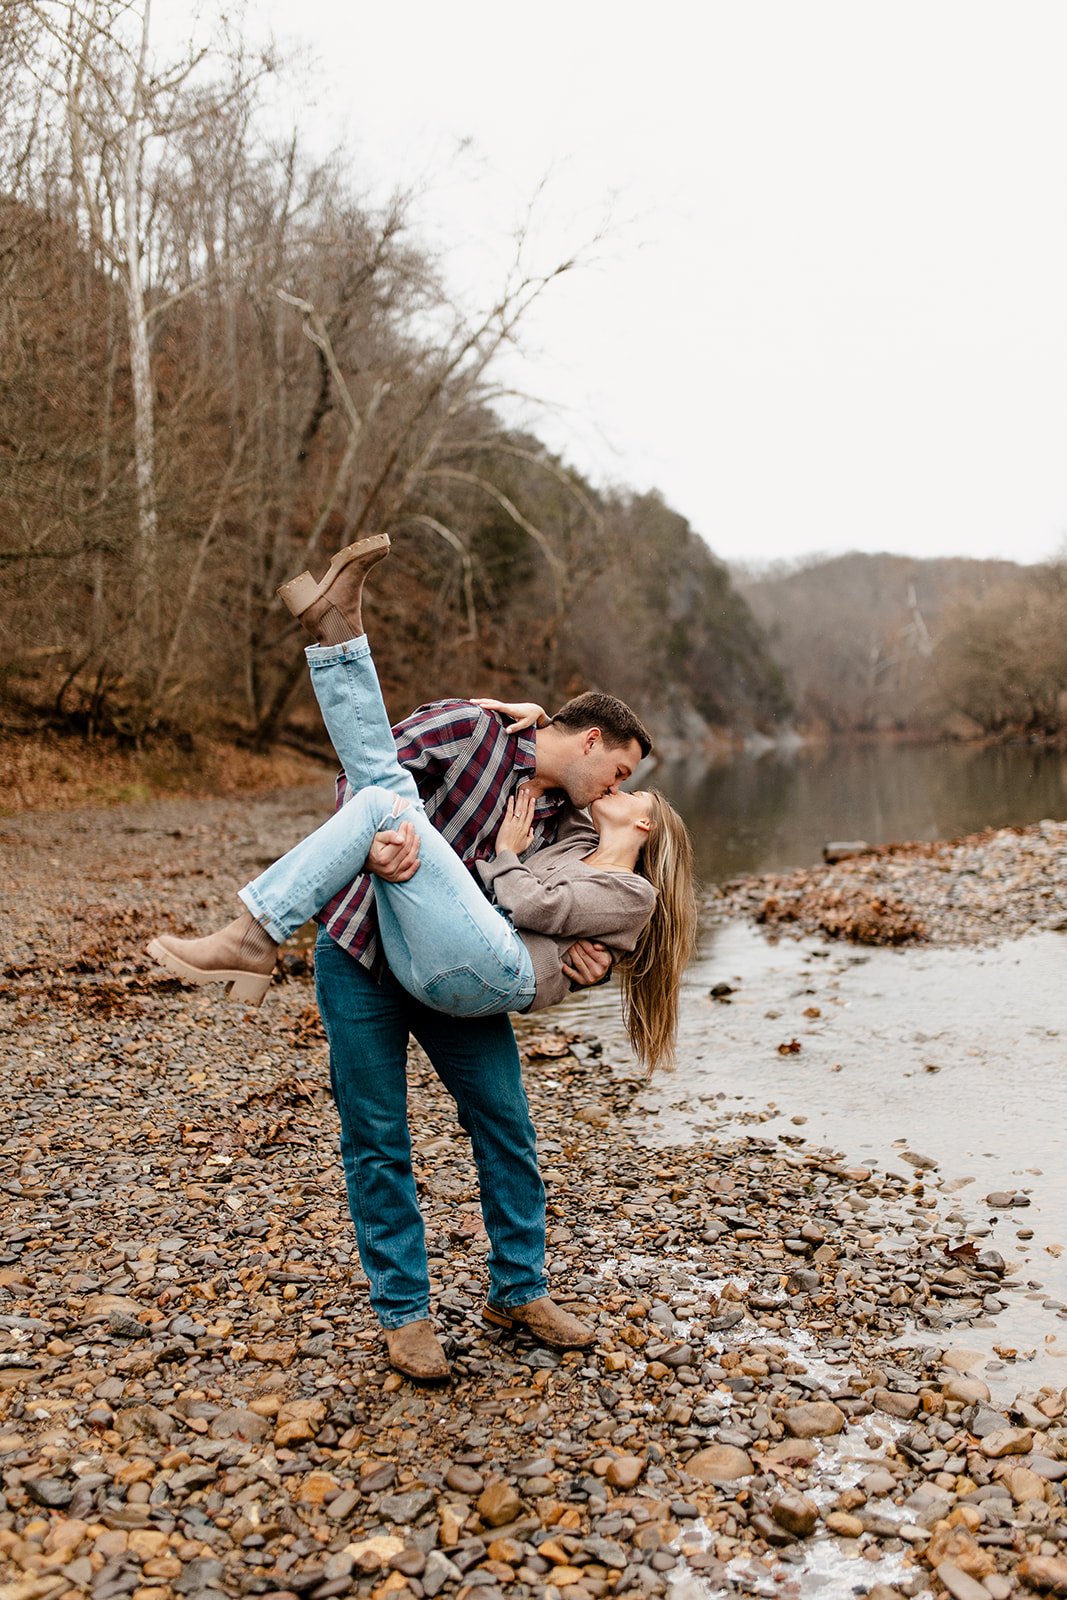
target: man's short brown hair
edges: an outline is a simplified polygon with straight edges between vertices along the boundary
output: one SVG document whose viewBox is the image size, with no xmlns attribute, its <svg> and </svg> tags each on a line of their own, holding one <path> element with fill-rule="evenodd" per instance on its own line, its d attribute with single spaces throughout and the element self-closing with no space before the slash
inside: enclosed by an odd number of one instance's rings
<svg viewBox="0 0 1067 1600">
<path fill-rule="evenodd" d="M 647 729 L 636 715 L 624 702 L 612 696 L 590 690 L 570 700 L 551 718 L 554 725 L 576 732 L 595 727 L 600 729 L 605 744 L 611 748 L 621 748 L 636 740 L 640 746 L 642 757 L 647 757 L 652 749 L 652 739 Z"/>
</svg>

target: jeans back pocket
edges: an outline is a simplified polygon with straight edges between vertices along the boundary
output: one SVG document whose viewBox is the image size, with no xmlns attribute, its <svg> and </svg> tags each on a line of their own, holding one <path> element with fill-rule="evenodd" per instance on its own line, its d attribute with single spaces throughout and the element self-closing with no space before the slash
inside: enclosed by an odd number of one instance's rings
<svg viewBox="0 0 1067 1600">
<path fill-rule="evenodd" d="M 508 1009 L 514 986 L 504 989 L 488 984 L 482 975 L 472 967 L 463 965 L 439 974 L 425 983 L 421 998 L 433 1008 L 451 1015 L 471 1017 L 502 1012 Z"/>
</svg>

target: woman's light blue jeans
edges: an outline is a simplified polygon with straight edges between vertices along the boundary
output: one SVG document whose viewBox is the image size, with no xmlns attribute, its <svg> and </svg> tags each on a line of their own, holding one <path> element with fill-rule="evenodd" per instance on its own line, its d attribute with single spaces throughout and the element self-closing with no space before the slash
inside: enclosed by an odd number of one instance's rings
<svg viewBox="0 0 1067 1600">
<path fill-rule="evenodd" d="M 376 833 L 409 820 L 420 837 L 420 867 L 404 884 L 375 879 L 374 890 L 382 948 L 391 971 L 403 987 L 424 1005 L 451 1015 L 473 1017 L 527 1008 L 535 993 L 535 976 L 530 955 L 508 919 L 486 899 L 469 871 L 427 818 L 413 778 L 400 764 L 367 639 L 364 635 L 343 645 L 307 648 L 314 689 L 329 733 L 354 793 L 337 813 L 239 892 L 244 905 L 279 944 L 305 923 L 361 869 Z"/>
</svg>

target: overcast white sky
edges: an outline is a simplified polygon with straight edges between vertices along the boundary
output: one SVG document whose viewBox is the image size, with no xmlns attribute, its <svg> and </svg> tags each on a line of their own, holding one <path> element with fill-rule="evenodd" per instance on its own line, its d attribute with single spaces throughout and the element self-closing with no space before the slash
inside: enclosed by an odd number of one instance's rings
<svg viewBox="0 0 1067 1600">
<path fill-rule="evenodd" d="M 657 7 L 596 0 L 434 0 L 371 4 L 340 0 L 257 0 L 254 23 L 311 49 L 309 124 L 348 145 L 358 187 L 421 186 L 417 213 L 461 293 L 486 301 L 499 281 L 508 236 L 542 177 L 549 181 L 535 211 L 537 254 L 545 262 L 592 237 L 610 214 L 616 221 L 594 264 L 557 285 L 527 327 L 527 359 L 511 376 L 556 408 L 537 430 L 598 481 L 658 488 L 724 558 L 759 561 L 848 548 L 1042 559 L 1067 535 L 1067 6 L 1052 0 L 661 0 Z"/>
</svg>

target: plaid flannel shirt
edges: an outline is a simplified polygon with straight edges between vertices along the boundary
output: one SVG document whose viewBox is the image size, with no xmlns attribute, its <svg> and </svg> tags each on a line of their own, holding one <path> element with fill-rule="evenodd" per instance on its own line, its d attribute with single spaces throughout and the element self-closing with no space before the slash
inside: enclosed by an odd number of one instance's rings
<svg viewBox="0 0 1067 1600">
<path fill-rule="evenodd" d="M 537 761 L 533 734 L 506 735 L 505 720 L 499 713 L 485 711 L 468 701 L 444 700 L 421 707 L 393 728 L 399 762 L 413 775 L 429 818 L 473 873 L 476 861 L 493 856 L 495 839 L 508 799 L 523 780 L 533 777 Z M 373 875 L 360 873 L 322 908 L 318 918 L 330 936 L 362 965 L 374 970 L 380 959 Z M 553 840 L 566 797 L 556 792 L 536 800 L 533 841 L 526 854 Z M 343 772 L 337 779 L 337 808 L 350 797 L 351 790 Z"/>
</svg>

